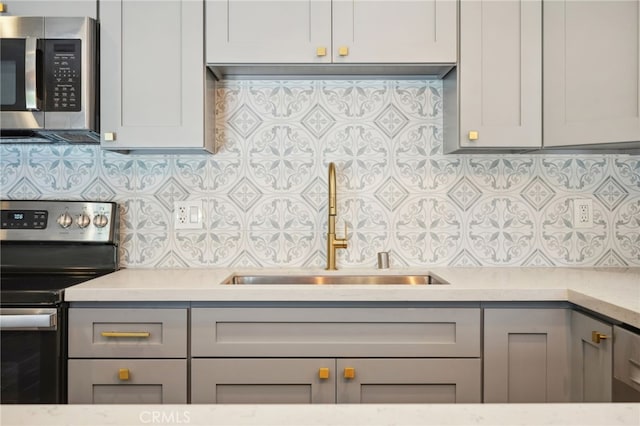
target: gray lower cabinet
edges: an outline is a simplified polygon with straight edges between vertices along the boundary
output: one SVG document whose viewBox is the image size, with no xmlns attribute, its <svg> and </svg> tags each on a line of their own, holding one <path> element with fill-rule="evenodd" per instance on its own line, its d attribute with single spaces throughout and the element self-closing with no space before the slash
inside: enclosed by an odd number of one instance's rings
<svg viewBox="0 0 640 426">
<path fill-rule="evenodd" d="M 288 404 L 325 403 L 334 403 L 336 391 L 335 359 L 299 359 L 279 358 L 275 359 L 265 358 L 250 359 L 236 358 L 193 359 L 191 364 L 192 388 L 192 403 L 284 403 Z"/>
<path fill-rule="evenodd" d="M 612 396 L 612 372 L 613 350 L 613 329 L 612 325 L 596 319 L 576 311 L 572 311 L 571 316 L 571 373 L 572 379 L 571 400 L 575 402 L 611 402 Z"/>
<path fill-rule="evenodd" d="M 68 403 L 110 404 L 143 403 L 149 404 L 170 403 L 187 403 L 187 325 L 187 308 L 93 308 L 71 307 L 69 311 L 68 348 Z"/>
<path fill-rule="evenodd" d="M 569 341 L 571 310 L 567 309 L 520 308 L 514 309 L 491 308 L 484 310 L 484 355 L 483 364 L 484 386 L 484 402 L 501 403 L 557 402 L 569 402 L 570 395 Z"/>
<path fill-rule="evenodd" d="M 254 359 L 232 358 L 194 359 L 192 363 L 192 403 L 273 403 L 277 404 L 312 403 L 481 403 L 480 360 L 476 359 L 351 358 L 347 359 L 267 358 Z"/>
<path fill-rule="evenodd" d="M 71 404 L 187 404 L 187 359 L 175 360 L 167 360 L 155 359 L 151 360 L 131 359 L 73 359 L 68 362 L 69 375 L 68 399 Z"/>
<path fill-rule="evenodd" d="M 480 308 L 314 307 L 252 307 L 248 308 L 202 307 L 192 308 L 191 323 L 192 387 L 192 403 L 342 403 L 481 402 Z"/>
</svg>

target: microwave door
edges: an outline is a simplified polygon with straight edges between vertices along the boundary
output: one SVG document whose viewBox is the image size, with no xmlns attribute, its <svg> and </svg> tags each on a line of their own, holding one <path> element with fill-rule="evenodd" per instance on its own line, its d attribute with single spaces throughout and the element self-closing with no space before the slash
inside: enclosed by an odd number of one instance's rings
<svg viewBox="0 0 640 426">
<path fill-rule="evenodd" d="M 1 51 L 0 70 L 0 117 L 3 129 L 42 129 L 44 125 L 44 114 L 42 110 L 42 95 L 40 82 L 42 77 L 41 66 L 42 62 L 41 39 L 44 32 L 44 20 L 40 18 L 31 18 L 8 17 L 3 19 L 0 47 Z"/>
</svg>

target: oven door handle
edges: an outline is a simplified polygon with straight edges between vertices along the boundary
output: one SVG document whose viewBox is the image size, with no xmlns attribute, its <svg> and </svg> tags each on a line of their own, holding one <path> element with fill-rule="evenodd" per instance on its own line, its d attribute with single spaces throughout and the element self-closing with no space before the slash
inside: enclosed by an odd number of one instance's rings
<svg viewBox="0 0 640 426">
<path fill-rule="evenodd" d="M 18 309 L 3 309 L 0 313 L 0 330 L 6 331 L 37 330 L 57 330 L 57 311 L 54 309 L 38 309 L 40 310 L 26 309 L 22 310 Z"/>
</svg>

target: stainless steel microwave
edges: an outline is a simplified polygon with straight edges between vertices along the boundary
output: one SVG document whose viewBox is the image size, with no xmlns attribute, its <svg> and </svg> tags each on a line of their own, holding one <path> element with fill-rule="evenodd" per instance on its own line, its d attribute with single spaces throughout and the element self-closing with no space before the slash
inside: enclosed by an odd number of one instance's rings
<svg viewBox="0 0 640 426">
<path fill-rule="evenodd" d="M 0 142 L 41 142 L 52 141 L 89 142 L 96 141 L 96 88 L 97 61 L 96 20 L 85 17 L 12 17 L 0 17 Z"/>
</svg>

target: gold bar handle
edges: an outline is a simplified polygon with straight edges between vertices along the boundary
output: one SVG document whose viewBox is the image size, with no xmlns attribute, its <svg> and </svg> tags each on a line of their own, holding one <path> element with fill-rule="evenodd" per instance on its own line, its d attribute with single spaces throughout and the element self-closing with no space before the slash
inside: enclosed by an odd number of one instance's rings
<svg viewBox="0 0 640 426">
<path fill-rule="evenodd" d="M 105 332 L 101 332 L 101 336 L 106 337 L 116 337 L 133 338 L 137 338 L 141 337 L 146 338 L 150 337 L 150 332 L 121 332 L 111 331 L 107 331 Z"/>
<path fill-rule="evenodd" d="M 125 368 L 120 368 L 118 374 L 119 380 L 124 381 L 126 381 L 130 379 L 130 373 L 129 369 Z"/>
</svg>

